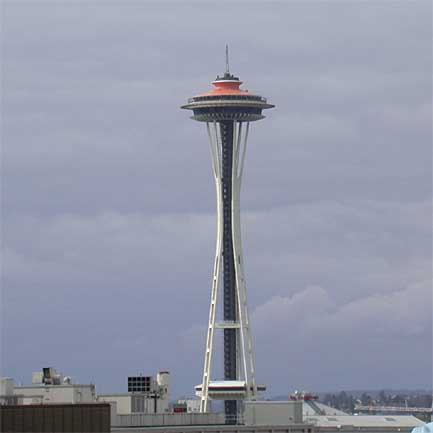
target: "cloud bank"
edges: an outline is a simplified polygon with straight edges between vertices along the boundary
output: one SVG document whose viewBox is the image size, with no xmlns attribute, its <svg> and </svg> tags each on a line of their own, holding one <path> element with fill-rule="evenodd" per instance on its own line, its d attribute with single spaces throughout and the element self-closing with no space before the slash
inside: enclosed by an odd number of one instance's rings
<svg viewBox="0 0 433 433">
<path fill-rule="evenodd" d="M 242 194 L 243 241 L 259 381 L 268 385 L 274 394 L 300 389 L 431 387 L 432 344 L 431 127 L 431 2 L 404 3 L 326 2 L 232 4 L 230 10 L 196 2 L 166 3 L 46 2 L 3 2 L 2 145 L 2 373 L 28 383 L 31 371 L 52 364 L 82 382 L 93 380 L 100 391 L 124 391 L 126 375 L 171 369 L 175 394 L 191 394 L 201 375 L 215 231 L 215 197 L 205 130 L 178 107 L 189 97 L 208 88 L 210 82 L 223 68 L 224 43 L 230 43 L 232 70 L 245 81 L 244 87 L 267 97 L 277 106 L 252 127 Z"/>
</svg>

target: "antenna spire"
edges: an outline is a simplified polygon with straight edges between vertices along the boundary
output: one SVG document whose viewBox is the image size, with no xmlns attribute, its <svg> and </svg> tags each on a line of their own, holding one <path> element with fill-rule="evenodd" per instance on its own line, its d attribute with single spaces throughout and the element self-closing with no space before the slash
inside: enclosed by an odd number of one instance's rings
<svg viewBox="0 0 433 433">
<path fill-rule="evenodd" d="M 229 67 L 229 55 L 228 44 L 226 44 L 226 74 L 228 75 L 230 74 Z"/>
</svg>

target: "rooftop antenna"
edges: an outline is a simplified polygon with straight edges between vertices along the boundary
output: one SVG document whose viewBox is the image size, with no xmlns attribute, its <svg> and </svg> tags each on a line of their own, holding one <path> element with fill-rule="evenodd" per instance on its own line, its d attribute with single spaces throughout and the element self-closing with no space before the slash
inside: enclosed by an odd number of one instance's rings
<svg viewBox="0 0 433 433">
<path fill-rule="evenodd" d="M 228 44 L 226 44 L 226 74 L 228 75 L 230 74 L 229 69 L 229 57 Z"/>
</svg>

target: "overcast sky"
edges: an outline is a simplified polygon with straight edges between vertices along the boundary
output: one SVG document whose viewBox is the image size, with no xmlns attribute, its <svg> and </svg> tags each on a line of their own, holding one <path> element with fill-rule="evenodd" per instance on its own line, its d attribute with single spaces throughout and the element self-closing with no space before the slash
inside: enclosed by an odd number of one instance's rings
<svg viewBox="0 0 433 433">
<path fill-rule="evenodd" d="M 99 391 L 126 391 L 126 375 L 171 370 L 174 396 L 191 393 L 201 377 L 216 229 L 214 188 L 205 125 L 189 119 L 190 113 L 178 108 L 187 98 L 210 88 L 210 82 L 224 71 L 224 46 L 230 44 L 231 70 L 244 81 L 243 88 L 267 97 L 277 108 L 265 111 L 267 118 L 252 125 L 242 193 L 243 241 L 259 383 L 268 385 L 271 396 L 301 389 L 316 391 L 345 389 L 430 388 L 432 383 L 432 247 L 431 218 L 432 18 L 430 1 L 302 1 L 298 2 L 96 1 L 2 1 L 3 182 L 2 325 L 2 373 L 29 384 L 32 372 L 51 365 L 82 383 L 95 382 Z M 215 376 L 221 374 L 221 358 L 216 359 Z"/>
</svg>

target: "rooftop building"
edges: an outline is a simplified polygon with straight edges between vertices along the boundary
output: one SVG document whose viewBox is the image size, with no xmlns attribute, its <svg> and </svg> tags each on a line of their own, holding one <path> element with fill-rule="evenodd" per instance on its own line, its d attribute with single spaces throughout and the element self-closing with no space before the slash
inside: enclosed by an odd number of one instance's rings
<svg viewBox="0 0 433 433">
<path fill-rule="evenodd" d="M 145 376 L 141 375 L 128 377 L 128 392 L 122 393 L 110 393 L 98 394 L 97 399 L 98 402 L 107 402 L 111 404 L 113 411 L 119 415 L 127 415 L 136 413 L 147 414 L 161 414 L 170 412 L 170 373 L 166 371 L 161 371 L 155 377 L 151 376 Z"/>
</svg>

